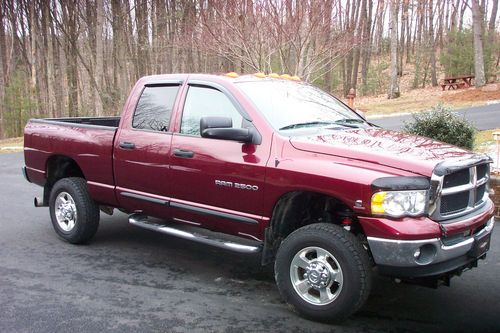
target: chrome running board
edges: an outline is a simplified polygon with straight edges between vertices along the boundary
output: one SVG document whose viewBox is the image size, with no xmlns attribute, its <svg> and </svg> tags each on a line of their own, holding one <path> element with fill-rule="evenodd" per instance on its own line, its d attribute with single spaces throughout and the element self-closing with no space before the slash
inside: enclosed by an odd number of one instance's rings
<svg viewBox="0 0 500 333">
<path fill-rule="evenodd" d="M 209 237 L 210 236 L 194 232 L 181 230 L 173 227 L 156 223 L 149 221 L 147 216 L 140 214 L 133 214 L 129 216 L 129 223 L 142 228 L 166 234 L 188 240 L 236 252 L 243 253 L 257 253 L 262 251 L 262 245 L 254 246 L 242 244 L 231 241 Z"/>
</svg>

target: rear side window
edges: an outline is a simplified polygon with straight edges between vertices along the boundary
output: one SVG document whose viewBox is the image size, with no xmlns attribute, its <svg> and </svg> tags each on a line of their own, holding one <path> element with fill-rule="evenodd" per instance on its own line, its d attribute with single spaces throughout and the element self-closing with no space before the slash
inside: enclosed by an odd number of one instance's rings
<svg viewBox="0 0 500 333">
<path fill-rule="evenodd" d="M 157 131 L 168 131 L 169 124 L 172 112 L 173 105 L 180 86 L 153 86 L 151 87 L 145 87 L 137 104 L 133 118 L 132 124 L 133 128 Z"/>
</svg>

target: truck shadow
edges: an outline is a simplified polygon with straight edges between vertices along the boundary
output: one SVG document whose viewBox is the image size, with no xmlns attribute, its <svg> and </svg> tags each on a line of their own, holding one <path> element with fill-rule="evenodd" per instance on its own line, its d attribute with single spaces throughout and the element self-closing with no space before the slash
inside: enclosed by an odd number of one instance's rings
<svg viewBox="0 0 500 333">
<path fill-rule="evenodd" d="M 130 226 L 124 216 L 104 217 L 100 229 L 91 246 L 104 246 L 108 249 L 112 248 L 125 254 L 122 260 L 132 260 L 130 267 L 138 264 L 125 253 L 132 251 L 140 258 L 140 253 L 145 253 L 146 263 L 142 270 L 165 270 L 170 272 L 174 278 L 181 273 L 184 279 L 201 281 L 195 290 L 203 290 L 206 286 L 219 288 L 217 292 L 230 296 L 237 296 L 250 301 L 257 299 L 261 302 L 285 306 L 275 286 L 272 267 L 261 267 L 259 255 L 244 255 L 202 245 Z M 345 323 L 349 326 L 359 327 L 358 321 L 368 321 L 390 328 L 393 323 L 407 323 L 405 331 L 416 331 L 424 328 L 428 331 L 464 331 L 470 328 L 476 331 L 500 331 L 500 324 L 496 317 L 497 301 L 500 295 L 499 290 L 477 282 L 483 274 L 490 275 L 495 266 L 480 263 L 479 268 L 469 272 L 465 272 L 462 277 L 452 279 L 452 286 L 435 289 L 406 284 L 399 284 L 386 277 L 375 275 L 373 281 L 372 292 L 365 306 Z M 174 266 L 179 272 L 172 271 Z M 289 316 L 296 316 L 291 311 Z M 114 220 L 110 224 L 107 220 Z"/>
</svg>

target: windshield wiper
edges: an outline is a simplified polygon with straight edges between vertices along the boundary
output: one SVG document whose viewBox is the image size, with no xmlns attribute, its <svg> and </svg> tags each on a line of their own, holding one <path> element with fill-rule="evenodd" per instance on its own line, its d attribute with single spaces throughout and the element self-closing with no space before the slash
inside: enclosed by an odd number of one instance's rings
<svg viewBox="0 0 500 333">
<path fill-rule="evenodd" d="M 348 119 L 341 119 L 334 122 L 332 123 L 339 125 L 352 128 L 360 128 L 360 126 L 354 124 L 365 124 L 366 122 L 360 119 L 356 119 L 350 118 Z"/>
<path fill-rule="evenodd" d="M 312 127 L 320 125 L 329 125 L 336 124 L 336 122 L 322 121 L 311 121 L 313 122 L 308 122 L 293 124 L 289 125 L 279 128 L 279 130 L 285 130 L 301 128 L 308 127 Z M 343 126 L 345 125 L 341 124 L 339 125 Z"/>
</svg>

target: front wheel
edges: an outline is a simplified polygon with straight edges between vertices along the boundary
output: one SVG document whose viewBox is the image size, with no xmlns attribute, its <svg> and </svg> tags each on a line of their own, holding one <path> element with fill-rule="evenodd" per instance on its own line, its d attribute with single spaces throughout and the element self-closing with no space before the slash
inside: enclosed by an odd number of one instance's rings
<svg viewBox="0 0 500 333">
<path fill-rule="evenodd" d="M 310 319 L 327 322 L 338 322 L 359 309 L 365 302 L 369 294 L 371 286 L 371 265 L 367 254 L 357 239 L 350 233 L 338 226 L 330 224 L 319 223 L 303 227 L 290 234 L 282 243 L 277 253 L 275 265 L 275 277 L 278 288 L 285 301 L 292 306 L 303 316 Z"/>
<path fill-rule="evenodd" d="M 60 237 L 69 242 L 75 244 L 80 244 L 89 241 L 94 235 L 98 228 L 100 215 L 98 206 L 93 200 L 88 192 L 85 180 L 81 178 L 71 177 L 73 178 L 65 178 L 57 181 L 53 187 L 50 195 L 49 204 L 50 213 L 53 226 L 56 232 Z"/>
</svg>

